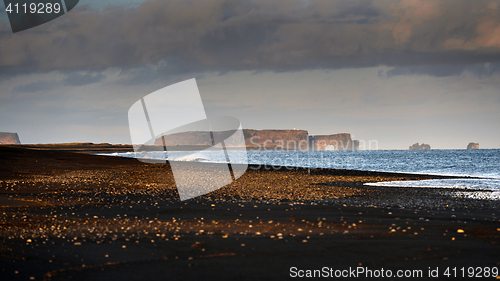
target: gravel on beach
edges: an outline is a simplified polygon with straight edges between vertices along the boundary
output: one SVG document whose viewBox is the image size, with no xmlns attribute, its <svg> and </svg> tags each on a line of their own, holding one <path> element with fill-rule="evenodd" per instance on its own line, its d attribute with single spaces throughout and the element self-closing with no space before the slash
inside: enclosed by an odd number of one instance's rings
<svg viewBox="0 0 500 281">
<path fill-rule="evenodd" d="M 425 269 L 426 277 L 428 268 L 458 266 L 500 267 L 500 205 L 497 201 L 473 199 L 456 196 L 453 190 L 367 186 L 363 183 L 384 181 L 430 179 L 437 176 L 341 170 L 250 166 L 247 172 L 232 184 L 200 197 L 180 202 L 172 173 L 168 164 L 145 164 L 136 160 L 48 150 L 26 149 L 21 146 L 0 146 L 0 242 L 0 280 L 98 280 L 102 279 L 145 280 L 183 280 L 201 278 L 212 280 L 270 280 L 290 278 L 290 267 L 315 269 L 325 267 L 344 268 L 362 266 L 391 269 Z"/>
</svg>

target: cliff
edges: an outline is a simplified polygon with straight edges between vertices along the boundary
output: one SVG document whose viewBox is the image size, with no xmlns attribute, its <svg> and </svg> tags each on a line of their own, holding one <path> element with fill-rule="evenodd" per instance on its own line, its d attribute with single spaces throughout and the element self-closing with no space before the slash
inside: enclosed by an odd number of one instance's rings
<svg viewBox="0 0 500 281">
<path fill-rule="evenodd" d="M 248 149 L 271 150 L 307 150 L 311 149 L 318 150 L 357 150 L 359 147 L 359 141 L 351 139 L 351 135 L 347 133 L 328 135 L 309 136 L 307 130 L 263 130 L 243 129 L 243 135 L 245 140 L 245 144 Z M 164 142 L 167 147 L 180 146 L 206 146 L 208 147 L 212 145 L 212 138 L 210 132 L 206 131 L 192 131 L 173 134 L 165 136 L 164 139 L 160 138 L 156 139 L 155 145 L 162 146 Z M 214 132 L 213 136 L 215 140 L 225 140 L 225 147 L 237 147 L 242 145 L 234 139 L 228 138 L 234 131 L 226 132 Z"/>
<path fill-rule="evenodd" d="M 252 148 L 264 148 L 269 149 L 273 148 L 291 150 L 308 150 L 308 132 L 304 130 L 258 130 L 244 129 L 243 131 L 247 147 Z"/>
<path fill-rule="evenodd" d="M 0 132 L 0 144 L 21 144 L 20 140 L 17 133 L 10 133 Z"/>
<path fill-rule="evenodd" d="M 185 132 L 173 134 L 168 135 L 164 137 L 165 145 L 168 146 L 174 146 L 178 145 L 187 146 L 211 146 L 212 144 L 210 132 L 206 131 L 196 131 L 192 132 Z M 155 145 L 163 145 L 163 141 L 161 137 L 155 140 Z"/>
<path fill-rule="evenodd" d="M 287 149 L 298 149 L 299 146 L 303 149 L 307 149 L 307 131 L 297 130 L 256 130 L 244 129 L 243 133 L 245 140 L 245 146 L 253 148 L 267 148 L 265 149 L 280 147 Z M 168 146 L 212 146 L 212 138 L 210 132 L 206 131 L 193 131 L 191 132 L 185 132 L 168 135 L 164 137 L 165 145 Z M 214 132 L 213 136 L 215 140 L 225 140 L 225 147 L 234 147 L 241 146 L 241 143 L 236 143 L 234 139 L 228 138 L 235 131 L 230 131 L 226 132 Z M 163 140 L 159 138 L 155 141 L 155 145 L 163 145 Z"/>
<path fill-rule="evenodd" d="M 472 142 L 467 145 L 467 149 L 479 149 L 479 143 L 474 143 Z"/>
<path fill-rule="evenodd" d="M 409 147 L 410 150 L 429 150 L 431 149 L 430 145 L 422 143 L 420 146 L 419 143 L 416 143 Z"/>
<path fill-rule="evenodd" d="M 341 133 L 341 134 L 309 136 L 309 146 L 315 150 L 357 150 L 359 147 L 359 141 L 353 140 L 351 139 L 351 135 L 347 133 Z"/>
</svg>

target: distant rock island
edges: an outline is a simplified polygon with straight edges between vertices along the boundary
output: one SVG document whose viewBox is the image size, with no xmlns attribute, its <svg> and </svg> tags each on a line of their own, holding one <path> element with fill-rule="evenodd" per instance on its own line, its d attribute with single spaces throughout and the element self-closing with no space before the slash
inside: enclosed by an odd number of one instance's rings
<svg viewBox="0 0 500 281">
<path fill-rule="evenodd" d="M 359 141 L 351 139 L 351 135 L 346 133 L 327 135 L 309 135 L 307 130 L 263 130 L 243 129 L 245 144 L 248 149 L 262 149 L 269 150 L 273 149 L 294 150 L 359 150 Z M 211 146 L 211 137 L 210 132 L 202 131 L 192 131 L 173 134 L 155 140 L 155 145 L 162 145 L 165 141 L 165 146 L 169 147 L 176 146 Z M 224 132 L 213 132 L 214 139 L 224 139 Z M 232 144 L 230 140 L 225 142 L 226 147 L 234 147 L 238 144 Z"/>
<path fill-rule="evenodd" d="M 359 150 L 359 140 L 351 140 L 351 135 L 347 133 L 339 133 L 341 134 L 325 135 L 321 135 L 309 136 L 309 147 L 314 148 L 314 150 Z"/>
<path fill-rule="evenodd" d="M 19 137 L 17 133 L 14 133 L 0 132 L 0 144 L 21 144 Z"/>
<path fill-rule="evenodd" d="M 479 149 L 479 143 L 476 143 L 472 142 L 467 145 L 467 149 Z"/>
<path fill-rule="evenodd" d="M 423 144 L 416 143 L 409 147 L 410 150 L 430 150 L 431 148 L 429 144 L 421 143 Z"/>
</svg>

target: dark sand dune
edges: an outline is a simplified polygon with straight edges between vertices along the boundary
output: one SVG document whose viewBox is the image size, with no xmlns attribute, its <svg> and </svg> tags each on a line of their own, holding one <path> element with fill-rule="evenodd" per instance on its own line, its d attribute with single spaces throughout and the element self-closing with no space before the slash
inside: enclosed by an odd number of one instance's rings
<svg viewBox="0 0 500 281">
<path fill-rule="evenodd" d="M 204 196 L 180 203 L 173 177 L 168 164 L 145 164 L 134 159 L 118 158 L 18 146 L 0 146 L 0 270 L 0 280 L 85 280 L 285 280 L 300 270 L 344 270 L 361 268 L 373 270 L 391 270 L 394 276 L 398 270 L 422 270 L 422 280 L 437 280 L 429 277 L 429 268 L 438 270 L 439 280 L 450 280 L 444 275 L 446 268 L 461 267 L 474 267 L 475 273 L 486 268 L 500 267 L 500 206 L 498 202 L 455 197 L 452 192 L 419 188 L 390 188 L 363 186 L 365 182 L 435 178 L 430 176 L 322 169 L 312 170 L 253 166 L 234 183 Z M 363 273 L 353 280 L 373 280 Z"/>
</svg>

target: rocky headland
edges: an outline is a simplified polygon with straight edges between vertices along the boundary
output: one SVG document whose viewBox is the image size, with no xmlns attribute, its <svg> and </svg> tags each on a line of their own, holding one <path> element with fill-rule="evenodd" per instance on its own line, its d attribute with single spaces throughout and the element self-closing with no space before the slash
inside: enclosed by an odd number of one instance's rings
<svg viewBox="0 0 500 281">
<path fill-rule="evenodd" d="M 0 144 L 21 144 L 18 134 L 16 133 L 0 132 Z"/>
<path fill-rule="evenodd" d="M 306 150 L 357 150 L 359 147 L 359 141 L 351 139 L 351 135 L 346 133 L 327 135 L 309 135 L 307 130 L 263 130 L 243 129 L 245 144 L 248 149 L 257 149 Z M 168 147 L 183 146 L 211 146 L 212 141 L 210 132 L 206 131 L 191 131 L 168 135 L 164 137 L 156 139 L 155 145 L 164 145 Z M 226 139 L 223 132 L 213 132 L 214 139 Z M 234 147 L 241 146 L 241 144 L 230 141 L 225 141 L 226 147 Z"/>
</svg>

